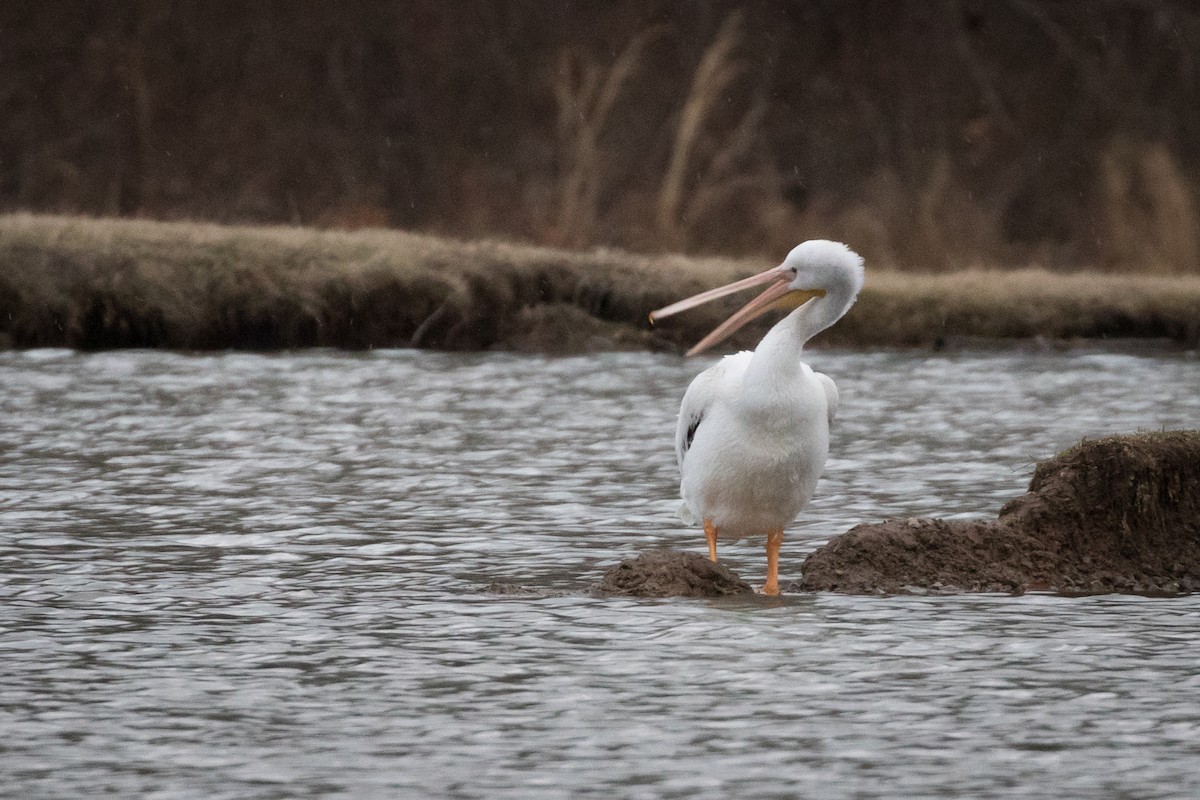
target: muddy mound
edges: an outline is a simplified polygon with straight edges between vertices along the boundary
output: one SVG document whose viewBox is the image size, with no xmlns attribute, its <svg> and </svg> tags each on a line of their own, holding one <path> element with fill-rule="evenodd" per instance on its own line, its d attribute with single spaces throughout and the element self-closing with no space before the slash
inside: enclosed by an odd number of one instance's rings
<svg viewBox="0 0 1200 800">
<path fill-rule="evenodd" d="M 1106 438 L 1082 443 L 1037 466 L 1027 493 L 1005 504 L 995 521 L 894 520 L 857 526 L 810 554 L 802 566 L 802 577 L 792 590 L 855 593 L 893 593 L 917 591 L 1004 591 L 1017 593 L 1030 589 L 1077 593 L 1172 594 L 1200 590 L 1200 431 L 1181 431 Z"/>
<path fill-rule="evenodd" d="M 753 593 L 752 587 L 724 565 L 712 562 L 700 554 L 664 549 L 647 552 L 622 562 L 605 573 L 599 583 L 592 587 L 592 594 L 598 596 L 666 597 L 716 597 L 739 594 Z"/>
</svg>

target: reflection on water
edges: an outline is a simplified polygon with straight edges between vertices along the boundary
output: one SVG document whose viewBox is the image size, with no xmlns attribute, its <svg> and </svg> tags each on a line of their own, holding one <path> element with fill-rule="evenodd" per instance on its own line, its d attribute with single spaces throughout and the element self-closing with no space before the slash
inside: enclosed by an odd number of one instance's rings
<svg viewBox="0 0 1200 800">
<path fill-rule="evenodd" d="M 593 600 L 579 592 L 607 565 L 655 544 L 703 549 L 703 536 L 678 522 L 672 435 L 679 397 L 702 363 L 641 354 L 571 359 L 414 353 L 189 356 L 145 351 L 94 355 L 38 351 L 0 355 L 0 795 L 16 797 L 546 797 L 1029 796 L 1032 787 L 1073 797 L 1193 797 L 1200 775 L 1200 674 L 1193 665 L 1200 600 L 1048 597 L 851 598 L 826 595 L 718 603 Z M 855 523 L 893 516 L 989 516 L 1025 486 L 1034 462 L 1088 434 L 1200 426 L 1200 363 L 1188 355 L 832 353 L 813 352 L 813 365 L 837 378 L 843 406 L 819 495 L 785 540 L 782 577 L 795 578 L 804 553 Z M 761 548 L 751 540 L 722 549 L 732 566 L 753 580 L 763 572 Z M 496 580 L 575 592 L 547 599 L 490 596 L 481 588 Z"/>
</svg>

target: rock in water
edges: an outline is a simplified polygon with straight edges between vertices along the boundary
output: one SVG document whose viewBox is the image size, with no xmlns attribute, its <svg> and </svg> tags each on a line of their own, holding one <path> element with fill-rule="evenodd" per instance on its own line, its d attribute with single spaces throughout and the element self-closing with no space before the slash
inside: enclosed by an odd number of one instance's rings
<svg viewBox="0 0 1200 800">
<path fill-rule="evenodd" d="M 605 573 L 599 583 L 592 588 L 592 594 L 599 596 L 663 597 L 715 597 L 753 593 L 753 588 L 727 567 L 711 561 L 696 553 L 662 549 L 647 552 L 622 562 Z"/>
<path fill-rule="evenodd" d="M 1028 492 L 1004 505 L 995 521 L 891 520 L 882 523 L 859 525 L 810 554 L 802 566 L 802 578 L 793 589 L 850 593 L 895 593 L 926 590 L 1005 591 L 1017 593 L 1030 589 L 1077 593 L 1175 594 L 1200 590 L 1200 430 L 1109 437 L 1084 442 L 1036 466 Z"/>
</svg>

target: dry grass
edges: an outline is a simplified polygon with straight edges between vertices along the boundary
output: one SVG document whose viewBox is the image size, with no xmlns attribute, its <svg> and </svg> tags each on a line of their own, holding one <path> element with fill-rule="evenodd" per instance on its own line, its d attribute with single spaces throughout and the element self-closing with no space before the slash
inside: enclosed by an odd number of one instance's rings
<svg viewBox="0 0 1200 800">
<path fill-rule="evenodd" d="M 1001 271 L 974 269 L 957 272 L 921 275 L 895 272 L 869 272 L 867 286 L 852 313 L 829 333 L 831 338 L 843 342 L 907 345 L 939 344 L 960 336 L 1003 339 L 1042 338 L 1050 340 L 1132 338 L 1162 338 L 1191 345 L 1200 341 L 1200 276 L 1121 275 L 1086 273 L 1055 273 L 1040 269 Z"/>
<path fill-rule="evenodd" d="M 760 100 L 752 104 L 719 148 L 701 164 L 701 140 L 717 109 L 728 104 L 731 89 L 750 66 L 736 56 L 743 42 L 743 14 L 734 12 L 727 16 L 701 58 L 675 125 L 675 135 L 656 201 L 657 236 L 659 245 L 675 249 L 694 241 L 693 228 L 708 213 L 724 208 L 748 177 L 739 169 L 758 137 L 766 105 Z"/>
<path fill-rule="evenodd" d="M 18 214 L 0 216 L 0 336 L 13 346 L 233 348 L 423 346 L 454 349 L 491 347 L 517 334 L 533 310 L 574 306 L 603 333 L 609 323 L 643 320 L 648 309 L 671 300 L 666 274 L 684 270 L 679 258 L 648 259 L 616 253 L 581 254 L 494 241 L 466 242 L 395 231 L 331 232 L 305 228 L 229 226 Z"/>
<path fill-rule="evenodd" d="M 764 216 L 758 206 L 778 204 L 778 179 L 762 154 L 768 104 L 762 90 L 749 87 L 750 63 L 738 53 L 745 47 L 744 14 L 738 11 L 728 14 L 699 58 L 686 93 L 661 104 L 664 117 L 655 124 L 638 126 L 656 132 L 638 136 L 636 146 L 629 143 L 629 115 L 646 104 L 645 91 L 657 80 L 652 49 L 673 40 L 668 26 L 652 25 L 635 34 L 610 63 L 569 46 L 559 53 L 550 80 L 556 112 L 555 149 L 560 170 L 552 189 L 532 192 L 550 199 L 545 226 L 534 226 L 535 238 L 553 246 L 581 248 L 614 239 L 654 252 L 697 249 L 706 229 L 742 227 L 727 220 L 728 212 L 753 199 L 755 217 Z M 748 93 L 750 100 L 731 104 L 731 98 Z"/>
<path fill-rule="evenodd" d="M 555 192 L 556 202 L 555 220 L 546 237 L 552 244 L 563 246 L 582 246 L 594 240 L 606 175 L 616 169 L 616 158 L 602 147 L 601 140 L 613 111 L 626 86 L 635 75 L 646 48 L 666 32 L 661 26 L 651 26 L 634 37 L 610 66 L 606 68 L 567 49 L 560 53 L 552 84 L 557 113 L 555 131 L 564 169 Z"/>
<path fill-rule="evenodd" d="M 703 308 L 651 331 L 645 322 L 648 310 L 763 267 L 760 262 L 639 255 L 604 250 L 581 253 L 492 241 L 465 242 L 395 231 L 330 232 L 304 228 L 246 227 L 15 214 L 0 216 L 0 343 L 15 346 L 222 348 L 266 349 L 323 346 L 354 348 L 412 346 L 451 349 L 506 347 L 560 352 L 633 347 L 673 347 L 693 342 L 735 307 L 739 299 Z M 1200 342 L 1200 276 L 1059 275 L 1036 270 L 918 275 L 875 270 L 851 315 L 822 337 L 821 342 L 860 346 L 934 346 L 960 337 L 1068 339 L 1153 336 L 1193 345 Z M 765 327 L 749 328 L 735 344 L 750 345 Z"/>
<path fill-rule="evenodd" d="M 1200 211 L 1186 175 L 1178 160 L 1161 144 L 1139 145 L 1124 138 L 1118 138 L 1105 150 L 1101 163 L 1100 210 L 1104 225 L 1100 232 L 1101 257 L 1105 263 L 1149 273 L 1195 273 L 1200 262 L 1200 235 L 1197 231 Z"/>
</svg>

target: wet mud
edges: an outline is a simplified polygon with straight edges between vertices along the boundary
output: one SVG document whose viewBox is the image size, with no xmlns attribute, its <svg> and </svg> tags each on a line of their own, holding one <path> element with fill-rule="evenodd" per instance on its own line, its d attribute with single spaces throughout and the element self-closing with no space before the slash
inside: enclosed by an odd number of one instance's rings
<svg viewBox="0 0 1200 800">
<path fill-rule="evenodd" d="M 712 562 L 700 554 L 666 549 L 649 551 L 624 561 L 608 570 L 591 590 L 593 596 L 664 597 L 721 597 L 730 595 L 753 594 L 753 588 L 725 565 Z"/>
<path fill-rule="evenodd" d="M 1067 594 L 1121 593 L 1170 596 L 1200 590 L 1200 431 L 1181 431 L 1113 437 L 1086 441 L 1038 465 L 1027 493 L 1005 504 L 994 521 L 950 521 L 934 519 L 906 519 L 859 525 L 810 554 L 802 566 L 802 577 L 789 590 L 853 593 L 996 592 L 1052 591 Z"/>
</svg>

